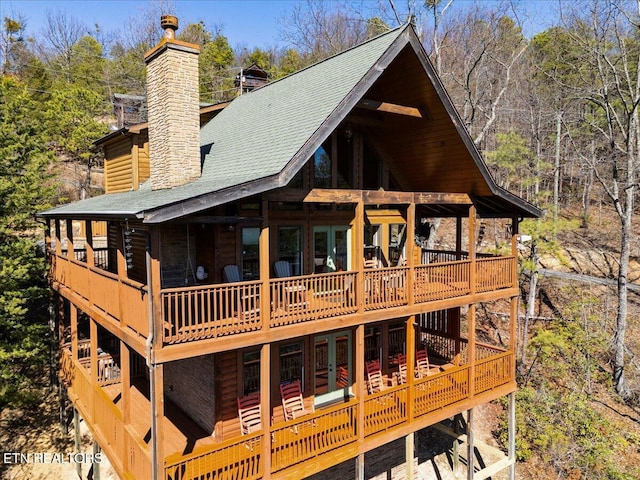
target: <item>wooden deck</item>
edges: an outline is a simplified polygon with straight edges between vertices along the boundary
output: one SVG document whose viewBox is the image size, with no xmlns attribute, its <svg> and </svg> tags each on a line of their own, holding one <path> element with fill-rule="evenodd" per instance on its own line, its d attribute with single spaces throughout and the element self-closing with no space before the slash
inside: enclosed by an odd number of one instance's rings
<svg viewBox="0 0 640 480">
<path fill-rule="evenodd" d="M 513 374 L 513 353 L 481 344 L 477 351 L 476 365 L 465 364 L 443 368 L 440 372 L 357 399 L 318 409 L 312 414 L 290 421 L 277 421 L 267 429 L 248 435 L 217 441 L 171 403 L 165 399 L 164 436 L 165 478 L 173 480 L 192 478 L 229 478 L 258 479 L 263 473 L 264 442 L 269 439 L 272 478 L 299 478 L 324 469 L 328 463 L 347 459 L 448 417 L 477 403 L 483 403 L 516 389 Z M 130 423 L 125 427 L 122 400 L 122 386 L 117 383 L 101 387 L 91 382 L 90 373 L 81 363 L 67 358 L 62 364 L 62 376 L 69 388 L 69 393 L 119 473 L 129 472 L 136 478 L 148 478 L 150 470 L 149 444 L 150 432 L 150 403 L 146 379 L 136 380 L 130 388 Z M 441 346 L 446 349 L 449 344 L 445 342 Z"/>
<path fill-rule="evenodd" d="M 512 256 L 478 258 L 473 262 L 469 260 L 450 260 L 412 267 L 376 268 L 362 271 L 340 272 L 309 275 L 270 280 L 267 289 L 261 282 L 255 281 L 161 289 L 160 293 L 161 311 L 164 326 L 163 341 L 166 345 L 230 336 L 298 325 L 317 320 L 335 318 L 360 312 L 364 313 L 405 306 L 407 314 L 418 313 L 422 304 L 516 287 L 516 258 Z M 89 304 L 125 328 L 132 330 L 142 337 L 148 335 L 148 295 L 146 286 L 129 280 L 125 281 L 113 274 L 61 255 L 56 257 L 54 273 L 56 281 L 83 297 Z M 266 293 L 270 300 L 263 304 L 260 300 Z M 260 305 L 270 305 L 269 310 L 262 309 Z M 358 284 L 365 286 L 359 295 Z"/>
</svg>

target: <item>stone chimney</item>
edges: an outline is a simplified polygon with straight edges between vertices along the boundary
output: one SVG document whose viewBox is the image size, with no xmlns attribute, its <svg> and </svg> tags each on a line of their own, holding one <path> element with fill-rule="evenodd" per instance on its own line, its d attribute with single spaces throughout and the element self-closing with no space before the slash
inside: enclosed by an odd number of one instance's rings
<svg viewBox="0 0 640 480">
<path fill-rule="evenodd" d="M 151 189 L 155 190 L 171 188 L 189 183 L 201 176 L 199 105 L 199 81 L 198 62 L 199 46 L 175 39 L 175 31 L 178 27 L 178 20 L 175 16 L 163 15 L 160 22 L 166 34 L 159 44 L 144 55 L 147 66 L 147 96 Z"/>
</svg>

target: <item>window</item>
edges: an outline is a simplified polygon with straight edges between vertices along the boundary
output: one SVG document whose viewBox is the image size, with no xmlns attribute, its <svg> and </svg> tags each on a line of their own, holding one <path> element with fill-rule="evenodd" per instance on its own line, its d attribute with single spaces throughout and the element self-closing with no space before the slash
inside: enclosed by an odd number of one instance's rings
<svg viewBox="0 0 640 480">
<path fill-rule="evenodd" d="M 244 281 L 255 280 L 259 278 L 259 239 L 260 229 L 256 227 L 242 228 L 242 276 Z"/>
<path fill-rule="evenodd" d="M 314 188 L 332 188 L 331 175 L 332 168 L 331 149 L 331 139 L 328 139 L 317 149 L 313 156 L 314 162 Z"/>
<path fill-rule="evenodd" d="M 406 344 L 405 339 L 406 335 L 404 323 L 399 322 L 389 325 L 389 332 L 388 336 L 389 340 L 389 355 L 390 365 L 394 365 L 397 356 L 406 353 Z"/>
<path fill-rule="evenodd" d="M 337 137 L 338 154 L 337 152 L 337 188 L 354 188 L 354 173 L 353 150 L 353 145 L 350 140 L 341 135 Z"/>
<path fill-rule="evenodd" d="M 381 177 L 382 167 L 382 163 L 376 152 L 365 142 L 363 148 L 363 189 L 368 190 L 376 190 L 382 186 Z"/>
<path fill-rule="evenodd" d="M 242 373 L 243 397 L 249 394 L 260 390 L 260 351 L 258 350 L 243 353 L 242 360 Z"/>
<path fill-rule="evenodd" d="M 302 226 L 280 226 L 278 229 L 278 258 L 289 262 L 291 266 L 292 275 L 301 275 L 303 271 L 302 258 Z"/>
<path fill-rule="evenodd" d="M 296 380 L 300 380 L 301 385 L 304 386 L 304 365 L 303 342 L 295 342 L 284 345 L 281 345 L 279 349 L 279 357 L 280 383 L 288 383 Z"/>
<path fill-rule="evenodd" d="M 389 239 L 388 256 L 389 266 L 395 267 L 399 265 L 404 257 L 403 255 L 406 236 L 406 224 L 389 224 Z"/>
<path fill-rule="evenodd" d="M 375 360 L 382 361 L 382 353 L 381 332 L 379 327 L 369 327 L 365 329 L 365 362 Z"/>
</svg>

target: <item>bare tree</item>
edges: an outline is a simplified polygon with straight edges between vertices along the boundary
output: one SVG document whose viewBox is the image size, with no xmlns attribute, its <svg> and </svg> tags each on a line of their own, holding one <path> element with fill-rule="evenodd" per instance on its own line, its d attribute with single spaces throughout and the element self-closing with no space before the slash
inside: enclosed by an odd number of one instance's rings
<svg viewBox="0 0 640 480">
<path fill-rule="evenodd" d="M 634 198 L 639 187 L 638 178 L 640 143 L 640 48 L 637 42 L 637 32 L 640 27 L 640 4 L 636 2 L 591 0 L 578 6 L 571 16 L 573 37 L 584 54 L 583 60 L 588 63 L 596 81 L 587 80 L 584 84 L 584 99 L 593 109 L 594 115 L 589 116 L 591 129 L 603 139 L 595 156 L 584 156 L 591 161 L 592 172 L 606 193 L 620 221 L 620 246 L 618 262 L 616 326 L 613 341 L 613 378 L 616 390 L 623 398 L 628 398 L 631 393 L 625 377 L 625 339 L 627 327 L 628 285 L 629 264 L 634 233 L 633 226 Z"/>
<path fill-rule="evenodd" d="M 310 57 L 314 60 L 319 60 L 338 53 L 360 43 L 376 33 L 371 31 L 369 19 L 356 9 L 354 4 L 342 1 L 338 2 L 325 2 L 321 0 L 308 0 L 296 5 L 281 21 L 281 38 L 291 44 L 303 55 Z"/>
</svg>

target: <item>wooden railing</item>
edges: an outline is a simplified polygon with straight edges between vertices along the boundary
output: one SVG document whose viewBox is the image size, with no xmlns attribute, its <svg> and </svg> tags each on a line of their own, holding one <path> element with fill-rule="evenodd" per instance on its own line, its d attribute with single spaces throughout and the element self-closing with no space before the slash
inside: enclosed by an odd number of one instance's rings
<svg viewBox="0 0 640 480">
<path fill-rule="evenodd" d="M 245 479 L 256 480 L 264 475 L 263 442 L 267 434 L 271 442 L 271 471 L 285 473 L 303 469 L 312 461 L 324 467 L 335 458 L 348 458 L 347 454 L 352 455 L 360 433 L 366 441 L 408 425 L 410 421 L 427 421 L 431 415 L 446 407 L 465 404 L 475 394 L 486 392 L 514 380 L 511 369 L 513 352 L 504 352 L 488 345 L 481 348 L 494 354 L 475 362 L 474 391 L 470 392 L 470 376 L 473 369 L 470 365 L 455 366 L 407 384 L 391 387 L 375 394 L 366 396 L 361 403 L 357 399 L 318 410 L 314 413 L 291 421 L 278 422 L 264 430 L 196 448 L 192 453 L 175 452 L 165 458 L 164 476 L 166 480 L 176 480 L 200 478 L 227 480 Z M 134 478 L 150 478 L 151 465 L 148 445 L 141 437 L 142 433 L 133 431 L 132 426 L 124 426 L 122 413 L 99 387 L 92 385 L 88 372 L 66 352 L 62 357 L 61 374 L 79 405 L 83 415 L 97 433 L 101 444 L 118 471 L 126 471 Z M 362 406 L 364 424 L 358 425 L 358 409 Z M 409 418 L 410 408 L 414 415 Z"/>
<path fill-rule="evenodd" d="M 401 385 L 376 393 L 367 397 L 364 403 L 364 413 L 365 419 L 364 431 L 365 437 L 389 430 L 407 421 L 408 417 L 407 405 L 408 389 L 408 385 Z"/>
<path fill-rule="evenodd" d="M 91 426 L 98 442 L 110 460 L 115 469 L 126 477 L 136 478 L 151 478 L 151 465 L 149 449 L 140 436 L 124 424 L 122 412 L 111 400 L 100 386 L 92 384 L 89 371 L 77 361 L 73 360 L 69 351 L 62 349 L 61 354 L 60 376 L 67 388 L 70 396 L 79 409 L 87 424 Z"/>
<path fill-rule="evenodd" d="M 364 286 L 365 296 L 364 301 L 366 310 L 371 310 L 406 305 L 408 302 L 407 282 L 409 271 L 408 267 L 397 267 L 393 268 L 382 268 L 366 269 L 364 272 Z"/>
<path fill-rule="evenodd" d="M 474 393 L 478 394 L 507 383 L 512 380 L 511 368 L 513 357 L 513 353 L 509 352 L 505 352 L 498 355 L 491 356 L 477 362 L 475 366 L 474 387 Z"/>
<path fill-rule="evenodd" d="M 196 479 L 235 480 L 243 479 L 250 480 L 261 478 L 263 474 L 263 464 L 261 460 L 262 446 L 262 431 L 248 435 L 208 446 L 185 456 L 180 452 L 167 457 L 165 461 L 165 480 Z"/>
<path fill-rule="evenodd" d="M 356 313 L 359 308 L 369 311 L 410 305 L 409 290 L 409 279 L 413 277 L 413 303 L 424 303 L 468 295 L 474 291 L 481 293 L 515 286 L 516 259 L 510 256 L 480 258 L 475 261 L 459 260 L 408 267 L 367 269 L 362 272 L 340 272 L 274 279 L 270 279 L 268 292 L 262 292 L 263 283 L 256 281 L 162 289 L 160 294 L 165 343 L 171 344 L 243 333 L 298 324 L 324 318 L 331 318 Z M 56 255 L 54 259 L 53 278 L 86 299 L 88 303 L 142 336 L 148 336 L 148 288 L 142 284 L 81 262 Z M 260 297 L 263 293 L 269 295 L 269 311 L 262 312 Z M 364 286 L 364 298 L 358 298 L 356 286 L 361 282 Z M 472 288 L 470 270 L 475 263 L 476 285 Z M 444 252 L 440 260 L 451 257 L 452 252 Z"/>
<path fill-rule="evenodd" d="M 420 303 L 466 295 L 470 293 L 470 278 L 469 273 L 471 261 L 461 261 L 415 266 L 415 285 L 414 287 L 416 303 Z"/>
<path fill-rule="evenodd" d="M 505 257 L 490 257 L 477 259 L 476 264 L 476 292 L 485 292 L 505 288 L 514 287 L 514 270 L 516 266 L 515 258 L 511 256 Z"/>
<path fill-rule="evenodd" d="M 299 419 L 277 424 L 271 429 L 272 443 L 272 471 L 276 472 L 321 455 L 331 455 L 332 451 L 351 443 L 357 441 L 357 402 L 352 402 L 331 407 Z"/>
<path fill-rule="evenodd" d="M 216 337 L 253 331 L 262 329 L 262 313 L 260 307 L 261 283 L 254 281 L 180 288 L 163 289 L 161 293 L 162 305 L 162 314 L 165 324 L 164 341 L 170 343 Z"/>
<path fill-rule="evenodd" d="M 120 278 L 115 274 L 96 267 L 91 267 L 84 263 L 76 260 L 70 260 L 64 256 L 56 255 L 54 261 L 53 280 L 64 285 L 82 297 L 90 304 L 115 320 L 121 322 L 123 326 L 131 328 L 140 335 L 146 337 L 148 333 L 148 290 L 146 286 L 138 282 L 124 278 Z"/>
<path fill-rule="evenodd" d="M 414 388 L 414 417 L 418 417 L 432 412 L 445 406 L 454 404 L 469 397 L 469 366 L 463 366 L 444 372 L 438 373 L 416 381 Z"/>
<path fill-rule="evenodd" d="M 338 272 L 306 276 L 292 277 L 271 280 L 270 285 L 272 304 L 272 310 L 270 316 L 270 327 L 276 327 L 298 323 L 320 318 L 333 317 L 353 313 L 357 310 L 356 293 L 356 272 Z"/>
</svg>

